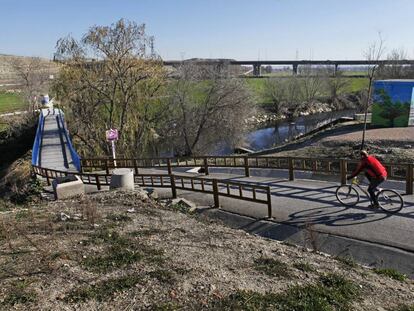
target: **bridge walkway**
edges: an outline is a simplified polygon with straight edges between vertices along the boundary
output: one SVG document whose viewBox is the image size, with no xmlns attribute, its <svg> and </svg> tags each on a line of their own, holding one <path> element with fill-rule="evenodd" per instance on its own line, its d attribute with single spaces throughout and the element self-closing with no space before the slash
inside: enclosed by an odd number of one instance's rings
<svg viewBox="0 0 414 311">
<path fill-rule="evenodd" d="M 43 109 L 42 111 L 44 119 L 39 155 L 39 166 L 46 168 L 54 169 L 58 170 L 77 171 L 73 161 L 69 146 L 69 143 L 64 131 L 66 131 L 63 124 L 60 114 L 61 113 L 59 109 L 51 108 L 53 109 Z"/>
</svg>

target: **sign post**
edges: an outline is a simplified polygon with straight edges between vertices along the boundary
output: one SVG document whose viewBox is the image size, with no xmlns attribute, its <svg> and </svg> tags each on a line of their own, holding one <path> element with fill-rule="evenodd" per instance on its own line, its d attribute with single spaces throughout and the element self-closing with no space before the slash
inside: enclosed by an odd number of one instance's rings
<svg viewBox="0 0 414 311">
<path fill-rule="evenodd" d="M 107 141 L 111 143 L 112 155 L 114 161 L 114 165 L 116 168 L 116 156 L 115 141 L 119 140 L 118 139 L 118 130 L 116 129 L 110 129 L 106 131 L 106 137 Z"/>
</svg>

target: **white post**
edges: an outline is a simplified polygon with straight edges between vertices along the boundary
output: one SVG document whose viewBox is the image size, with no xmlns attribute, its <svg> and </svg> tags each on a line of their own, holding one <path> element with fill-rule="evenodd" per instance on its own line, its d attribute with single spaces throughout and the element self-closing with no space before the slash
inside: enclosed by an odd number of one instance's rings
<svg viewBox="0 0 414 311">
<path fill-rule="evenodd" d="M 409 116 L 408 122 L 408 126 L 414 126 L 414 87 L 412 90 L 411 102 Z"/>
<path fill-rule="evenodd" d="M 113 139 L 111 142 L 112 151 L 112 155 L 114 160 L 114 167 L 118 166 L 116 164 L 116 159 L 115 161 L 116 157 L 115 142 Z"/>
</svg>

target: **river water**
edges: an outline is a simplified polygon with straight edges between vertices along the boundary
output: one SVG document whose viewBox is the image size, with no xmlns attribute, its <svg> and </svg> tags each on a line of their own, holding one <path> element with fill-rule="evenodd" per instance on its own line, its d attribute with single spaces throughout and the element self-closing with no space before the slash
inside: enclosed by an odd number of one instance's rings
<svg viewBox="0 0 414 311">
<path fill-rule="evenodd" d="M 337 111 L 321 113 L 306 116 L 302 116 L 297 118 L 291 122 L 281 121 L 276 125 L 253 130 L 245 134 L 243 147 L 255 151 L 272 148 L 292 140 L 296 136 L 307 133 L 319 127 L 342 117 L 351 117 L 355 114 L 355 110 L 345 110 L 341 111 Z M 223 155 L 232 154 L 234 150 L 229 146 L 225 144 L 212 149 L 209 154 L 214 155 Z"/>
</svg>

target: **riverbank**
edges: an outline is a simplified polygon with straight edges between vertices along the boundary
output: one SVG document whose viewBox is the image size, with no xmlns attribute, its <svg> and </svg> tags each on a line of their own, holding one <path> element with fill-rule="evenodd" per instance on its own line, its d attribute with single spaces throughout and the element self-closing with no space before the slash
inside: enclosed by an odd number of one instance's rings
<svg viewBox="0 0 414 311">
<path fill-rule="evenodd" d="M 343 110 L 339 111 L 336 111 L 317 113 L 311 115 L 303 116 L 296 118 L 294 122 L 280 121 L 275 124 L 268 125 L 263 127 L 259 127 L 245 134 L 243 142 L 239 147 L 243 147 L 256 152 L 273 148 L 283 145 L 291 141 L 296 141 L 297 137 L 308 136 L 316 130 L 322 127 L 326 127 L 330 124 L 338 122 L 338 120 L 351 119 L 355 114 L 355 110 Z"/>
<path fill-rule="evenodd" d="M 274 125 L 278 122 L 284 121 L 286 122 L 288 118 L 286 117 L 286 113 L 277 114 L 266 110 L 264 110 L 245 120 L 245 121 L 249 126 L 254 127 L 259 127 L 257 128 L 264 127 Z M 321 113 L 326 113 L 335 111 L 331 106 L 325 103 L 313 103 L 311 107 L 303 111 L 299 112 L 299 117 L 314 115 Z"/>
<path fill-rule="evenodd" d="M 358 152 L 361 143 L 363 124 L 359 122 L 352 121 L 337 125 L 331 128 L 315 134 L 284 145 L 279 147 L 256 153 L 257 154 L 272 156 L 287 156 L 304 157 L 327 158 L 358 158 Z M 414 127 L 409 127 L 405 128 L 368 128 L 366 134 L 366 149 L 384 161 L 389 162 L 397 162 L 401 163 L 414 162 Z"/>
</svg>

